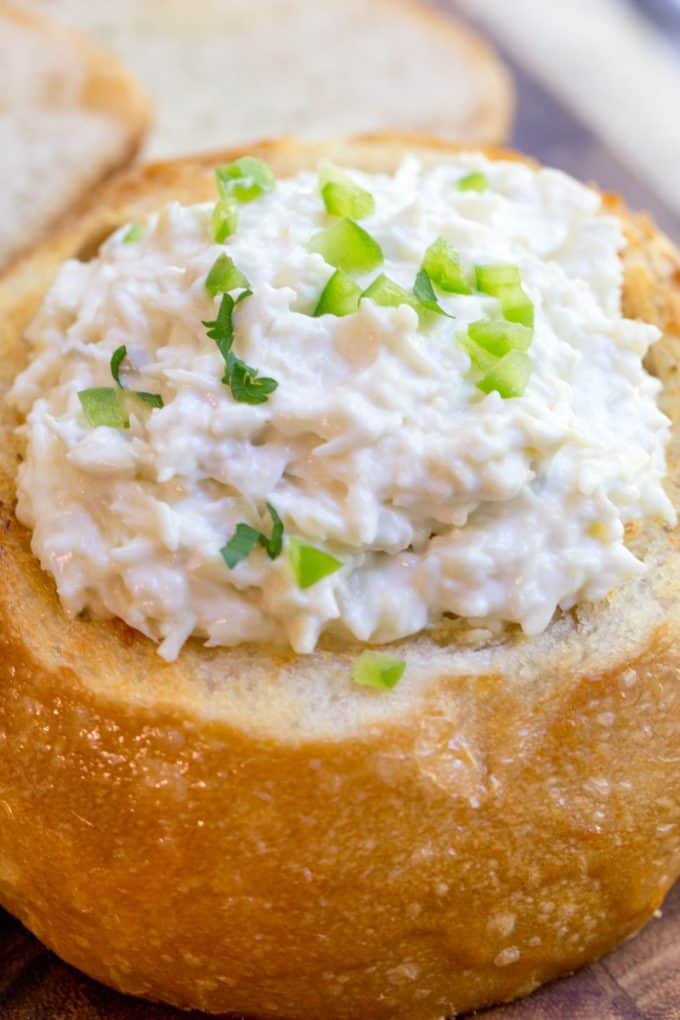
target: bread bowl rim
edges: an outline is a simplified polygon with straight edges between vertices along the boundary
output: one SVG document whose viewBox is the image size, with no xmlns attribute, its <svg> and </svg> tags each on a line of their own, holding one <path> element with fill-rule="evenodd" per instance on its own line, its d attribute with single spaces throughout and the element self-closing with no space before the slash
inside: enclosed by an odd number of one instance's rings
<svg viewBox="0 0 680 1020">
<path fill-rule="evenodd" d="M 667 798 L 664 818 L 677 819 L 680 796 L 673 770 L 658 760 L 670 747 L 680 719 L 677 582 L 666 575 L 671 610 L 655 618 L 615 664 L 581 649 L 565 660 L 562 647 L 543 663 L 541 676 L 524 674 L 521 657 L 511 679 L 491 663 L 475 673 L 440 667 L 419 696 L 403 701 L 361 695 L 361 704 L 372 708 L 351 726 L 311 730 L 305 700 L 268 700 L 273 725 L 255 726 L 229 702 L 206 708 L 215 693 L 205 678 L 201 704 L 188 697 L 171 669 L 157 683 L 139 677 L 147 660 L 125 629 L 117 628 L 92 659 L 88 628 L 66 639 L 59 628 L 30 634 L 40 613 L 25 613 L 27 590 L 35 606 L 50 606 L 49 583 L 34 570 L 26 587 L 27 536 L 11 519 L 11 486 L 3 485 L 6 565 L 0 581 L 0 674 L 6 690 L 0 714 L 0 791 L 10 788 L 17 805 L 0 833 L 0 899 L 67 960 L 125 990 L 208 1009 L 247 1008 L 267 1016 L 355 1017 L 358 1002 L 365 1017 L 438 1018 L 442 996 L 451 1010 L 514 997 L 604 951 L 650 916 L 680 868 L 680 846 L 671 833 L 653 843 L 647 800 Z M 335 902 L 357 944 L 354 949 L 336 932 L 337 947 L 362 964 L 331 975 L 342 982 L 344 1002 L 332 997 L 327 973 L 292 967 L 290 945 L 311 933 L 293 899 L 302 895 L 289 870 L 277 894 L 274 928 L 281 945 L 266 958 L 257 957 L 247 919 L 267 928 L 267 913 L 254 908 L 234 935 L 260 961 L 261 973 L 250 978 L 227 931 L 217 930 L 215 946 L 206 951 L 198 932 L 173 930 L 177 947 L 202 962 L 200 972 L 188 958 L 163 963 L 163 913 L 181 907 L 183 920 L 192 905 L 173 900 L 169 882 L 159 884 L 149 866 L 161 873 L 174 860 L 154 838 L 161 821 L 182 848 L 174 876 L 219 872 L 217 852 L 227 846 L 245 868 L 232 839 L 251 840 L 258 831 L 286 855 L 281 868 L 307 860 L 314 889 L 335 894 L 317 835 L 308 836 L 299 818 L 304 807 L 326 836 L 340 824 L 334 874 L 349 874 L 364 892 L 362 843 L 366 825 L 394 835 L 395 847 L 384 846 L 386 863 L 406 869 L 395 900 L 379 859 L 380 898 L 392 906 L 378 942 L 388 954 L 391 934 L 427 963 L 440 1000 L 416 1000 L 407 982 L 377 985 L 372 973 L 381 960 L 359 945 L 358 922 L 376 926 L 351 888 Z M 494 911 L 531 881 L 527 860 L 541 871 L 544 895 L 551 872 L 571 880 L 558 908 L 582 904 L 569 932 L 583 943 L 522 948 L 522 960 L 501 969 L 493 960 L 509 943 L 501 930 L 481 931 L 464 888 L 442 891 L 453 863 L 424 852 L 440 840 L 443 820 L 457 833 L 469 864 L 493 870 L 493 856 L 507 856 L 515 866 L 498 871 L 501 887 L 484 887 L 478 909 Z M 36 303 L 58 255 L 119 224 L 114 202 L 145 180 L 173 189 L 179 166 L 160 164 L 118 178 L 87 203 L 81 219 L 0 280 L 0 307 Z M 585 800 L 567 781 L 570 773 L 585 782 L 597 766 L 608 784 L 623 774 L 636 784 L 627 799 L 617 790 L 608 799 L 591 788 Z M 173 764 L 183 766 L 198 807 L 172 787 L 157 784 Z M 219 946 L 240 974 L 237 998 L 229 987 L 207 987 L 220 976 Z M 219 789 L 220 768 L 251 813 L 233 816 Z M 565 783 L 568 810 L 553 815 L 544 780 Z M 423 929 L 404 909 L 416 889 L 431 924 Z M 650 717 L 658 730 L 653 758 L 637 740 Z M 123 653 L 126 681 L 108 687 L 103 676 Z M 254 861 L 249 886 L 266 885 L 272 863 Z M 0 349 L 17 333 L 17 313 L 0 322 Z M 200 887 L 194 891 L 205 926 L 216 906 Z M 19 773 L 11 749 L 28 733 L 30 749 Z M 457 948 L 449 941 L 461 917 L 473 934 Z M 527 923 L 549 943 L 548 932 L 527 902 Z M 476 863 L 471 821 L 485 834 L 484 852 Z M 198 159 L 204 169 L 253 146 Z M 598 716 L 612 716 L 609 731 L 621 746 L 602 740 Z M 318 903 L 309 923 L 321 931 L 329 918 Z M 554 861 L 548 834 L 560 839 L 566 860 Z M 256 798 L 267 788 L 275 801 L 271 815 Z M 403 144 L 403 137 L 390 136 L 356 145 Z M 409 864 L 396 852 L 405 842 L 419 859 Z M 659 286 L 674 288 L 672 259 Z M 92 857 L 110 864 L 93 880 Z M 234 832 L 218 835 L 216 826 L 227 816 Z M 510 846 L 524 825 L 533 839 Z M 669 302 L 662 302 L 675 332 L 680 333 Z M 96 668 L 97 684 L 82 666 L 82 657 Z M 278 834 L 276 809 L 292 836 Z M 449 144 L 435 141 L 429 152 L 452 151 Z M 40 852 L 51 835 L 54 858 Z M 102 201 L 114 205 L 103 218 L 97 208 Z M 630 221 L 645 242 L 647 227 Z M 41 796 L 45 775 L 51 796 Z M 109 856 L 109 843 L 125 856 Z M 115 909 L 120 925 L 109 927 Z"/>
</svg>

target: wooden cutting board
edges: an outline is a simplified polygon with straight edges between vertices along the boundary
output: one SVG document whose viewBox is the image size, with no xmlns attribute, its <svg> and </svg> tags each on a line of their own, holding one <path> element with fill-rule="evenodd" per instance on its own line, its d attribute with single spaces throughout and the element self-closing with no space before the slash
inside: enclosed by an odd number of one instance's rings
<svg viewBox="0 0 680 1020">
<path fill-rule="evenodd" d="M 636 937 L 601 961 L 571 977 L 555 982 L 524 1001 L 478 1014 L 486 1020 L 680 1020 L 680 888 L 678 884 L 665 905 L 662 918 L 655 919 Z M 122 996 L 88 979 L 59 961 L 7 915 L 0 912 L 0 1020 L 192 1020 L 199 1020 L 201 1014 L 185 1013 Z"/>
</svg>

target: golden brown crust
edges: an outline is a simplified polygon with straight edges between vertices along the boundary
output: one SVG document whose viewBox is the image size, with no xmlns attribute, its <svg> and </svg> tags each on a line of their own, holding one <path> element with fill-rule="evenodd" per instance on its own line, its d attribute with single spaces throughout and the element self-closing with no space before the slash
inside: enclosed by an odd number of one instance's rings
<svg viewBox="0 0 680 1020">
<path fill-rule="evenodd" d="M 428 1020 L 518 995 L 605 952 L 650 917 L 680 869 L 680 771 L 677 767 L 680 724 L 680 598 L 678 592 L 678 533 L 645 528 L 635 538 L 649 565 L 648 579 L 595 608 L 558 620 L 541 640 L 510 635 L 500 648 L 463 649 L 447 635 L 404 642 L 408 673 L 387 699 L 351 688 L 347 678 L 352 651 L 323 651 L 302 662 L 258 650 L 240 652 L 189 647 L 175 665 L 161 665 L 151 644 L 121 625 L 65 620 L 50 583 L 31 558 L 28 535 L 13 519 L 13 451 L 9 432 L 0 446 L 1 555 L 0 606 L 0 900 L 66 960 L 124 990 L 200 1008 L 291 1018 Z M 1 381 L 6 384 L 23 361 L 18 337 L 61 258 L 171 196 L 192 200 L 212 193 L 210 167 L 233 152 L 135 170 L 108 185 L 82 209 L 82 217 L 0 283 Z M 640 299 L 637 265 L 645 269 L 645 305 L 668 331 L 653 353 L 675 421 L 672 485 L 677 487 L 677 393 L 672 308 L 677 297 L 675 253 L 657 233 L 630 219 L 625 302 L 633 310 Z M 375 169 L 390 167 L 408 145 L 433 160 L 452 149 L 441 142 L 388 136 L 322 145 L 287 141 L 256 146 L 282 176 L 325 155 Z"/>
<path fill-rule="evenodd" d="M 136 81 L 110 53 L 87 38 L 69 29 L 64 28 L 33 12 L 25 11 L 4 0 L 0 0 L 0 19 L 23 25 L 43 37 L 66 42 L 86 71 L 80 92 L 77 98 L 78 108 L 94 113 L 104 114 L 121 126 L 124 133 L 124 140 L 113 158 L 103 162 L 94 184 L 98 184 L 117 171 L 129 165 L 137 154 L 150 127 L 152 110 L 148 99 Z M 53 221 L 45 223 L 45 233 L 55 225 Z M 5 271 L 8 266 L 0 266 L 0 271 Z M 9 265 L 17 261 L 13 257 Z M 63 210 L 62 216 L 69 211 Z"/>
<path fill-rule="evenodd" d="M 22 25 L 45 37 L 66 42 L 80 57 L 87 72 L 78 98 L 83 106 L 90 110 L 105 113 L 129 128 L 139 144 L 144 130 L 149 126 L 150 107 L 138 84 L 113 55 L 83 35 L 59 25 L 40 15 L 19 8 L 6 0 L 0 0 L 0 18 Z"/>
</svg>

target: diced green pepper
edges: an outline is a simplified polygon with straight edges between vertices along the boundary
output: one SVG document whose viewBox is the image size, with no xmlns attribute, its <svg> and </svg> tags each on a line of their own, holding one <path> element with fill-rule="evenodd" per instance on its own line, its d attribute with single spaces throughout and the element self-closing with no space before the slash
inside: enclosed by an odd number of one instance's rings
<svg viewBox="0 0 680 1020">
<path fill-rule="evenodd" d="M 531 372 L 531 360 L 525 352 L 517 350 L 513 350 L 499 360 L 495 366 L 477 384 L 478 388 L 486 393 L 497 391 L 503 399 L 507 399 L 522 396 L 525 391 Z"/>
<path fill-rule="evenodd" d="M 302 589 L 307 589 L 321 580 L 337 571 L 343 566 L 342 562 L 330 554 L 311 545 L 298 538 L 293 537 L 289 541 L 289 556 L 298 587 Z"/>
<path fill-rule="evenodd" d="M 365 651 L 356 659 L 353 667 L 352 676 L 353 681 L 359 685 L 382 689 L 393 689 L 404 674 L 406 664 L 404 660 L 369 651 Z"/>
<path fill-rule="evenodd" d="M 468 329 L 468 333 L 472 340 L 496 357 L 501 358 L 511 350 L 516 349 L 526 351 L 532 343 L 533 337 L 533 330 L 521 324 L 500 320 L 482 320 L 471 323 Z"/>
<path fill-rule="evenodd" d="M 439 238 L 427 249 L 423 262 L 423 268 L 427 273 L 431 281 L 442 290 L 451 293 L 468 294 L 472 293 L 472 289 L 467 282 L 456 251 L 444 238 Z"/>
<path fill-rule="evenodd" d="M 360 219 L 372 214 L 375 209 L 375 201 L 372 194 L 357 184 L 346 174 L 331 164 L 327 163 L 321 169 L 319 175 L 319 182 L 320 190 L 327 212 L 332 215 L 356 219 Z"/>
<path fill-rule="evenodd" d="M 475 266 L 475 277 L 476 287 L 480 292 L 496 296 L 502 288 L 521 285 L 521 280 L 519 268 L 511 264 L 497 264 L 484 266 L 480 265 Z"/>
<path fill-rule="evenodd" d="M 328 281 L 320 295 L 317 305 L 313 314 L 318 317 L 324 314 L 329 314 L 340 317 L 354 313 L 358 310 L 360 297 L 362 293 L 361 288 L 348 274 L 341 269 L 337 269 Z"/>
<path fill-rule="evenodd" d="M 383 263 L 383 253 L 378 243 L 358 224 L 351 219 L 343 218 L 328 228 L 314 235 L 309 242 L 310 250 L 320 253 L 328 264 L 348 272 L 368 272 Z"/>
<path fill-rule="evenodd" d="M 119 429 L 129 428 L 129 418 L 124 391 L 119 388 L 105 387 L 82 390 L 77 394 L 87 423 L 90 427 L 104 426 Z"/>
<path fill-rule="evenodd" d="M 501 306 L 502 313 L 508 321 L 521 324 L 529 328 L 534 327 L 534 306 L 526 293 L 520 285 L 503 287 L 498 291 L 497 296 Z"/>
<path fill-rule="evenodd" d="M 458 189 L 462 191 L 466 191 L 485 192 L 489 187 L 489 183 L 486 175 L 478 171 L 472 171 L 458 180 L 457 185 Z"/>
</svg>

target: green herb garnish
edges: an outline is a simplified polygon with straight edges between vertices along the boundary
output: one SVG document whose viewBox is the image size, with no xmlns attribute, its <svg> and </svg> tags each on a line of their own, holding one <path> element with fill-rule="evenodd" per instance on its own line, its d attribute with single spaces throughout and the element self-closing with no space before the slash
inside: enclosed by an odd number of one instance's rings
<svg viewBox="0 0 680 1020">
<path fill-rule="evenodd" d="M 531 329 L 534 325 L 534 306 L 530 299 L 520 285 L 499 288 L 497 295 L 503 315 L 508 321 L 521 324 Z"/>
<path fill-rule="evenodd" d="M 452 318 L 455 317 L 444 310 L 438 302 L 427 271 L 422 267 L 417 274 L 413 288 L 413 292 L 420 305 L 425 309 L 436 314 Z"/>
<path fill-rule="evenodd" d="M 382 273 L 362 292 L 361 299 L 369 299 L 378 305 L 386 307 L 397 307 L 403 305 L 407 305 L 419 312 L 419 302 L 415 295 L 411 293 Z"/>
<path fill-rule="evenodd" d="M 351 219 L 343 218 L 325 230 L 313 235 L 309 243 L 309 250 L 320 253 L 328 264 L 348 272 L 368 272 L 383 263 L 383 253 L 378 243 L 358 224 Z"/>
<path fill-rule="evenodd" d="M 514 349 L 526 351 L 531 345 L 533 338 L 533 330 L 521 324 L 502 320 L 482 320 L 471 323 L 468 327 L 469 337 L 488 352 L 500 358 Z"/>
<path fill-rule="evenodd" d="M 117 348 L 110 360 L 110 370 L 113 377 L 118 386 L 122 388 L 122 384 L 120 380 L 120 366 L 127 356 L 127 349 L 124 345 Z"/>
<path fill-rule="evenodd" d="M 118 429 L 124 429 L 129 427 L 129 417 L 124 392 L 120 389 L 109 387 L 87 389 L 79 392 L 78 397 L 81 404 L 86 421 L 91 428 L 103 426 Z"/>
<path fill-rule="evenodd" d="M 270 168 L 262 161 L 249 155 L 215 168 L 215 178 L 220 197 L 213 210 L 212 219 L 213 236 L 217 243 L 222 243 L 236 230 L 238 221 L 237 202 L 250 202 L 262 194 L 272 190 L 275 184 L 275 178 Z"/>
<path fill-rule="evenodd" d="M 522 284 L 519 268 L 512 264 L 493 264 L 484 266 L 480 265 L 475 265 L 475 280 L 476 286 L 479 291 L 496 297 L 501 289 L 508 287 L 518 287 Z"/>
<path fill-rule="evenodd" d="M 232 258 L 225 253 L 221 253 L 211 268 L 206 278 L 205 289 L 211 297 L 238 289 L 249 289 L 250 285 L 248 280 L 235 264 Z"/>
<path fill-rule="evenodd" d="M 275 178 L 271 169 L 263 160 L 250 156 L 244 156 L 232 162 L 223 165 L 215 169 L 215 176 L 219 192 L 223 199 L 232 197 L 240 202 L 246 203 L 252 201 L 264 193 L 272 191 L 275 185 Z"/>
<path fill-rule="evenodd" d="M 289 555 L 298 587 L 302 589 L 306 589 L 326 577 L 334 573 L 343 566 L 342 562 L 331 555 L 293 536 L 289 542 Z"/>
<path fill-rule="evenodd" d="M 466 351 L 474 368 L 483 373 L 486 373 L 492 370 L 498 362 L 498 358 L 479 344 L 466 333 L 458 336 L 458 343 L 461 348 Z"/>
<path fill-rule="evenodd" d="M 233 569 L 240 562 L 248 557 L 259 541 L 261 533 L 256 529 L 244 523 L 239 523 L 232 537 L 220 551 L 222 557 L 229 569 Z"/>
<path fill-rule="evenodd" d="M 260 377 L 258 371 L 233 354 L 231 350 L 234 338 L 233 317 L 233 310 L 237 302 L 227 292 L 222 296 L 216 320 L 203 321 L 208 337 L 215 341 L 225 363 L 225 371 L 221 381 L 230 388 L 234 400 L 254 405 L 266 402 L 269 396 L 278 386 L 278 381 L 268 377 Z M 251 293 L 246 291 L 239 298 L 239 301 Z"/>
<path fill-rule="evenodd" d="M 131 395 L 137 398 L 143 402 L 154 408 L 164 408 L 164 402 L 161 395 L 143 391 L 134 391 Z"/>
<path fill-rule="evenodd" d="M 357 184 L 346 174 L 328 162 L 321 169 L 319 175 L 319 182 L 320 190 L 327 212 L 332 215 L 354 219 L 360 219 L 370 215 L 375 211 L 375 201 L 372 194 Z"/>
<path fill-rule="evenodd" d="M 472 290 L 465 278 L 456 250 L 443 238 L 438 238 L 426 251 L 422 267 L 428 275 L 431 281 L 440 289 L 446 292 L 465 294 L 471 294 Z"/>
<path fill-rule="evenodd" d="M 484 173 L 477 171 L 469 173 L 458 180 L 457 185 L 458 189 L 462 191 L 468 191 L 485 192 L 489 187 L 489 181 Z"/>
<path fill-rule="evenodd" d="M 212 215 L 212 225 L 214 240 L 218 243 L 222 243 L 235 232 L 238 221 L 238 212 L 234 203 L 230 200 L 226 198 L 221 198 L 215 205 Z"/>
<path fill-rule="evenodd" d="M 271 536 L 267 537 L 264 533 L 243 522 L 238 524 L 230 541 L 219 551 L 228 568 L 232 569 L 244 559 L 248 557 L 250 553 L 258 544 L 264 548 L 270 559 L 275 559 L 281 554 L 283 538 L 283 524 L 275 508 L 267 501 L 266 506 L 272 519 L 273 526 Z"/>
<path fill-rule="evenodd" d="M 495 366 L 477 383 L 477 387 L 485 393 L 497 391 L 503 399 L 507 399 L 522 396 L 525 391 L 531 373 L 532 361 L 525 352 L 518 350 L 512 350 L 497 362 Z"/>
<path fill-rule="evenodd" d="M 403 660 L 370 651 L 364 651 L 355 661 L 352 672 L 352 680 L 359 685 L 382 689 L 393 689 L 401 678 L 407 665 Z"/>
<path fill-rule="evenodd" d="M 529 328 L 534 326 L 534 306 L 522 287 L 519 268 L 511 264 L 497 264 L 485 266 L 475 266 L 476 287 L 479 291 L 497 297 L 500 303 L 503 314 L 508 321 L 518 323 Z"/>
<path fill-rule="evenodd" d="M 313 315 L 318 317 L 324 314 L 330 314 L 341 317 L 358 311 L 360 297 L 362 293 L 361 288 L 350 276 L 341 269 L 337 269 L 327 282 L 320 296 Z"/>
<path fill-rule="evenodd" d="M 110 367 L 111 373 L 116 383 L 120 389 L 124 389 L 123 384 L 120 378 L 120 368 L 127 355 L 127 347 L 124 345 L 117 348 L 110 360 Z M 142 391 L 129 391 L 129 396 L 138 398 L 142 401 L 155 408 L 161 408 L 165 406 L 161 395 Z"/>
<path fill-rule="evenodd" d="M 201 322 L 207 331 L 207 336 L 215 341 L 225 361 L 230 353 L 234 338 L 233 321 L 233 311 L 236 301 L 226 292 L 221 299 L 216 319 L 208 321 L 204 320 Z"/>
<path fill-rule="evenodd" d="M 473 368 L 483 374 L 476 384 L 481 391 L 488 393 L 495 390 L 505 399 L 521 396 L 524 392 L 531 372 L 532 362 L 526 353 L 533 339 L 533 330 L 518 323 L 494 320 L 481 320 L 471 323 L 466 334 L 458 337 L 458 343 L 469 355 Z"/>
<path fill-rule="evenodd" d="M 126 244 L 130 244 L 138 242 L 144 237 L 145 229 L 140 223 L 133 223 L 127 229 L 122 238 L 122 243 Z"/>
<path fill-rule="evenodd" d="M 278 382 L 272 378 L 259 376 L 258 370 L 250 366 L 240 359 L 231 355 L 227 373 L 228 377 L 223 380 L 229 384 L 233 398 L 238 402 L 256 405 L 267 402 L 270 394 L 278 388 Z"/>
</svg>

